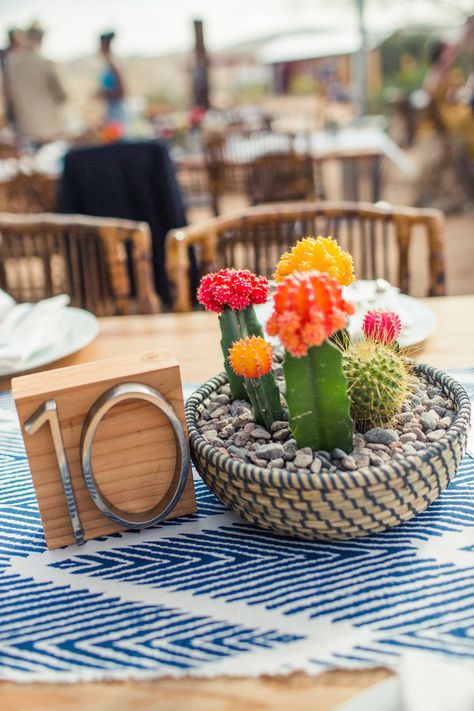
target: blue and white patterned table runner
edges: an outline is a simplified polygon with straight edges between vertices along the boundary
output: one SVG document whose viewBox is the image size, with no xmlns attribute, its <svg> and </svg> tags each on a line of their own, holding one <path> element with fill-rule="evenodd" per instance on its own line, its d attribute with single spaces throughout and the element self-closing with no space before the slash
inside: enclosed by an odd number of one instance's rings
<svg viewBox="0 0 474 711">
<path fill-rule="evenodd" d="M 257 530 L 226 511 L 197 477 L 198 513 L 152 529 L 115 535 L 54 551 L 47 551 L 13 403 L 8 392 L 0 395 L 0 459 L 1 491 L 0 540 L 0 678 L 21 681 L 68 681 L 191 675 L 254 675 L 304 670 L 313 674 L 331 666 L 358 668 L 379 665 L 396 667 L 402 653 L 414 649 L 462 659 L 474 659 L 474 460 L 466 456 L 452 485 L 425 513 L 397 529 L 358 541 L 330 543 L 297 541 Z M 470 388 L 474 399 L 474 370 L 453 373 Z"/>
</svg>

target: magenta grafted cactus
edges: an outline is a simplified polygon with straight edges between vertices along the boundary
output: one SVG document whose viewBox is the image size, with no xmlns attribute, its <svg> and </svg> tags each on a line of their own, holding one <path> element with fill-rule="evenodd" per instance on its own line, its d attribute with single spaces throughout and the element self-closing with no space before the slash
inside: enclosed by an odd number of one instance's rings
<svg viewBox="0 0 474 711">
<path fill-rule="evenodd" d="M 368 340 L 385 345 L 389 345 L 395 342 L 400 334 L 401 328 L 401 321 L 399 316 L 394 312 L 375 309 L 367 312 L 364 318 L 362 327 L 365 336 Z"/>
</svg>

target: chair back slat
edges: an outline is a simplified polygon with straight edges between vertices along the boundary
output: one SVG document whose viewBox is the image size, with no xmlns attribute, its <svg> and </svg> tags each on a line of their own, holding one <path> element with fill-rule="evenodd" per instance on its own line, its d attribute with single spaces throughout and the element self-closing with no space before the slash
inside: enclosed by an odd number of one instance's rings
<svg viewBox="0 0 474 711">
<path fill-rule="evenodd" d="M 2 213 L 0 217 L 0 288 L 8 292 L 18 301 L 35 301 L 61 293 L 69 294 L 72 305 L 87 309 L 100 316 L 130 313 L 156 313 L 159 309 L 158 298 L 154 289 L 151 258 L 152 252 L 150 232 L 146 224 L 123 220 L 92 218 L 83 216 L 46 214 L 30 215 L 18 215 Z"/>
</svg>

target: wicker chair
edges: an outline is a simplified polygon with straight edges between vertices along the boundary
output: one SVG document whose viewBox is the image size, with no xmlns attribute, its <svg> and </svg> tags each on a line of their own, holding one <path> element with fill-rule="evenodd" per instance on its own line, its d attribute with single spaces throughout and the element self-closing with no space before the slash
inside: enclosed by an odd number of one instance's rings
<svg viewBox="0 0 474 711">
<path fill-rule="evenodd" d="M 216 216 L 220 214 L 220 198 L 225 194 L 249 194 L 249 169 L 255 162 L 269 155 L 293 155 L 294 138 L 292 134 L 267 131 L 241 131 L 229 130 L 223 133 L 210 134 L 205 137 L 204 146 L 204 152 L 213 211 Z M 292 199 L 291 194 L 282 199 Z"/>
<path fill-rule="evenodd" d="M 246 191 L 251 205 L 258 205 L 263 203 L 284 202 L 291 200 L 310 200 L 315 198 L 315 188 L 313 170 L 313 161 L 309 155 L 300 155 L 292 152 L 290 153 L 273 153 L 257 158 L 248 164 L 247 172 Z"/>
<path fill-rule="evenodd" d="M 56 210 L 57 177 L 34 172 L 30 173 L 19 171 L 13 175 L 0 180 L 0 212 L 19 213 L 29 213 L 52 212 Z"/>
<path fill-rule="evenodd" d="M 72 305 L 86 308 L 99 316 L 134 313 L 154 313 L 159 311 L 159 302 L 154 288 L 151 258 L 151 239 L 148 226 L 144 223 L 115 219 L 92 218 L 83 216 L 46 214 L 22 215 L 0 213 L 0 288 L 8 292 L 18 301 L 35 301 L 61 293 L 70 295 Z"/>
<path fill-rule="evenodd" d="M 270 278 L 281 253 L 291 247 L 301 237 L 307 235 L 331 235 L 353 255 L 357 277 L 363 279 L 384 278 L 398 285 L 403 293 L 409 293 L 412 286 L 410 279 L 410 249 L 415 239 L 424 238 L 423 245 L 427 250 L 428 294 L 436 296 L 445 294 L 444 277 L 444 225 L 442 212 L 435 210 L 393 207 L 387 204 L 374 205 L 367 203 L 299 203 L 270 206 L 266 205 L 247 209 L 238 214 L 214 218 L 198 225 L 171 231 L 167 240 L 167 269 L 175 294 L 175 311 L 190 311 L 192 302 L 189 286 L 188 246 L 194 245 L 198 256 L 201 274 L 225 267 L 248 268 Z"/>
</svg>

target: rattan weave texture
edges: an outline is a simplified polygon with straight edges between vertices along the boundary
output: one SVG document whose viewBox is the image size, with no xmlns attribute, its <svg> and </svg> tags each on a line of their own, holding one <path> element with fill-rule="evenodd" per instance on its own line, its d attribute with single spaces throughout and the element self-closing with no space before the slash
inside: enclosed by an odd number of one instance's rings
<svg viewBox="0 0 474 711">
<path fill-rule="evenodd" d="M 470 401 L 462 386 L 442 371 L 426 365 L 415 365 L 415 372 L 431 384 L 438 385 L 444 394 L 454 402 L 455 412 L 453 423 L 444 436 L 417 453 L 389 461 L 385 465 L 365 467 L 358 470 L 333 473 L 322 471 L 317 475 L 272 468 L 266 469 L 237 459 L 223 453 L 204 438 L 197 426 L 201 413 L 217 391 L 227 380 L 225 374 L 218 375 L 199 388 L 187 401 L 186 414 L 192 458 L 203 480 L 221 502 L 250 523 L 279 533 L 303 538 L 344 539 L 356 538 L 397 526 L 425 510 L 448 485 L 454 476 L 465 450 L 470 420 Z"/>
</svg>

